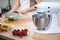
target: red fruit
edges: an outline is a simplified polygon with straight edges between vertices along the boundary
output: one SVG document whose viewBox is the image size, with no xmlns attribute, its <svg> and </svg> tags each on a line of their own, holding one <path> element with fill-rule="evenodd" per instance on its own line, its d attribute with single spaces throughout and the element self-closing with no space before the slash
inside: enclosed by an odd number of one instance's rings
<svg viewBox="0 0 60 40">
<path fill-rule="evenodd" d="M 22 37 L 24 36 L 22 32 L 21 33 L 19 36 Z"/>
<path fill-rule="evenodd" d="M 17 30 L 13 30 L 12 33 L 13 35 L 17 36 Z"/>
<path fill-rule="evenodd" d="M 21 32 L 18 28 L 18 30 L 13 30 L 12 33 L 14 36 L 21 36 L 19 37 L 27 36 L 28 29 L 24 29 L 24 31 L 22 28 Z"/>
<path fill-rule="evenodd" d="M 18 30 L 14 30 L 12 31 L 16 31 Z"/>
<path fill-rule="evenodd" d="M 17 30 L 13 30 L 13 32 L 17 32 Z"/>
<path fill-rule="evenodd" d="M 19 37 L 21 34 L 20 30 L 17 34 L 18 34 Z"/>
<path fill-rule="evenodd" d="M 25 32 L 28 32 L 28 29 L 25 29 Z"/>
<path fill-rule="evenodd" d="M 16 31 L 12 31 L 13 36 L 15 32 Z"/>
<path fill-rule="evenodd" d="M 17 32 L 15 32 L 15 36 L 18 36 Z"/>
<path fill-rule="evenodd" d="M 27 36 L 27 32 L 24 32 L 24 36 Z"/>
<path fill-rule="evenodd" d="M 16 36 L 17 36 L 17 32 L 13 32 L 12 34 Z"/>
</svg>

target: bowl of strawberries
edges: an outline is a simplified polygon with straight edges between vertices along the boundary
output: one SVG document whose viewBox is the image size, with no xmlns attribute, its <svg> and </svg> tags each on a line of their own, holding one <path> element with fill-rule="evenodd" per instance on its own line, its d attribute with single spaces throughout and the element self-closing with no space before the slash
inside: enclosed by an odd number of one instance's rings
<svg viewBox="0 0 60 40">
<path fill-rule="evenodd" d="M 23 36 L 28 36 L 28 29 L 24 28 L 26 29 L 15 29 L 12 31 L 12 35 L 14 36 L 25 37 Z"/>
</svg>

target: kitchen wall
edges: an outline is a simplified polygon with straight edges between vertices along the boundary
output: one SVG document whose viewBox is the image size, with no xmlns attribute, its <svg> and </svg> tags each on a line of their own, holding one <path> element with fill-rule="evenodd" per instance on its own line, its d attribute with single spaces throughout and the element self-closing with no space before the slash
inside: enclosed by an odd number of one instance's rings
<svg viewBox="0 0 60 40">
<path fill-rule="evenodd" d="M 8 4 L 8 0 L 0 0 L 0 7 L 6 7 Z"/>
<path fill-rule="evenodd" d="M 14 6 L 14 3 L 17 1 L 15 0 L 11 0 L 11 5 Z"/>
</svg>

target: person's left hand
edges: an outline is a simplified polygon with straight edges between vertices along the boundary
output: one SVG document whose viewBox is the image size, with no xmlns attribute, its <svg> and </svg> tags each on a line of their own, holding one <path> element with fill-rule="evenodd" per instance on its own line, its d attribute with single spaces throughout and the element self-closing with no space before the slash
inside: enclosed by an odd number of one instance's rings
<svg viewBox="0 0 60 40">
<path fill-rule="evenodd" d="M 27 10 L 23 10 L 19 13 L 23 14 L 27 14 Z"/>
</svg>

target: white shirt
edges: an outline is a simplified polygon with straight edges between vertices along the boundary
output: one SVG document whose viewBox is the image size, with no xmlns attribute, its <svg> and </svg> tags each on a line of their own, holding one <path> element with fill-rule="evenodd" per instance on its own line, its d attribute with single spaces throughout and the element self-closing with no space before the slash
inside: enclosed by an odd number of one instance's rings
<svg viewBox="0 0 60 40">
<path fill-rule="evenodd" d="M 30 0 L 20 0 L 20 2 L 21 6 L 19 7 L 17 11 L 20 12 L 22 10 L 26 9 L 30 7 Z M 26 16 L 31 17 L 33 17 L 31 16 L 37 12 L 35 11 L 34 11 L 27 13 Z"/>
<path fill-rule="evenodd" d="M 22 10 L 26 9 L 30 7 L 30 0 L 20 0 L 20 3 L 22 5 L 18 8 L 18 12 L 20 12 Z"/>
</svg>

